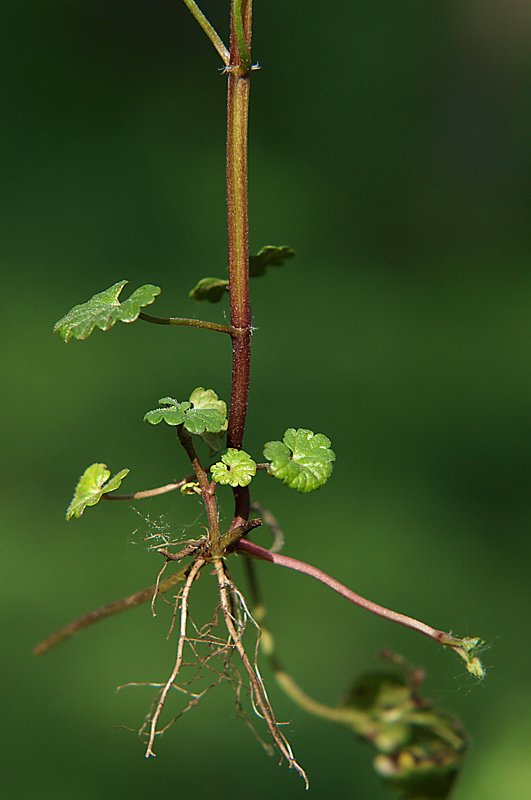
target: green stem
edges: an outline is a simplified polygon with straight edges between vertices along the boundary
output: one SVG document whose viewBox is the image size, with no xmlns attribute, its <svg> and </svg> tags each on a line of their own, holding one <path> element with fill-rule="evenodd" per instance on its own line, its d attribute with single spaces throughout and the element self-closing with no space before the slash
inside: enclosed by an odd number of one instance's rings
<svg viewBox="0 0 531 800">
<path fill-rule="evenodd" d="M 236 40 L 239 57 L 240 67 L 247 72 L 251 66 L 251 60 L 250 51 L 245 29 L 244 16 L 244 6 L 248 4 L 243 0 L 234 0 L 233 7 L 233 21 Z M 251 0 L 249 0 L 248 5 L 251 6 Z"/>
<path fill-rule="evenodd" d="M 157 317 L 141 312 L 138 318 L 147 322 L 160 325 L 181 326 L 186 326 L 199 328 L 226 333 L 233 336 L 237 333 L 232 325 L 230 326 L 202 320 L 175 317 L 165 318 Z"/>
<path fill-rule="evenodd" d="M 229 66 L 230 54 L 222 40 L 206 17 L 193 0 L 182 0 L 201 27 L 213 45 L 220 56 L 225 66 Z"/>
<path fill-rule="evenodd" d="M 231 323 L 234 330 L 232 337 L 232 375 L 230 409 L 227 437 L 227 445 L 231 448 L 242 449 L 243 443 L 249 395 L 252 329 L 249 290 L 248 203 L 248 114 L 249 107 L 250 73 L 238 36 L 243 34 L 248 52 L 251 38 L 252 0 L 231 0 L 231 38 L 230 69 L 228 73 L 227 117 L 227 155 L 226 178 L 228 234 L 230 314 Z M 233 526 L 237 526 L 248 518 L 250 502 L 248 488 L 234 489 L 235 507 Z"/>
</svg>

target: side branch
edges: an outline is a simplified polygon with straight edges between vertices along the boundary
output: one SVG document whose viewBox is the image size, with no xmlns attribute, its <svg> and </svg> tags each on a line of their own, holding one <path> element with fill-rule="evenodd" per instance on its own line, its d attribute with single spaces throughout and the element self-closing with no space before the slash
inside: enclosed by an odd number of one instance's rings
<svg viewBox="0 0 531 800">
<path fill-rule="evenodd" d="M 294 570 L 312 577 L 326 585 L 351 602 L 368 611 L 391 621 L 412 629 L 441 643 L 448 637 L 446 633 L 436 629 L 416 619 L 384 607 L 363 597 L 321 570 L 298 559 L 272 552 L 246 540 L 240 540 L 236 546 L 236 550 L 283 567 Z"/>
<path fill-rule="evenodd" d="M 157 317 L 141 312 L 138 318 L 150 323 L 160 325 L 181 326 L 185 326 L 198 328 L 220 332 L 228 334 L 232 336 L 236 334 L 236 329 L 232 326 L 201 320 L 190 318 L 171 317 L 167 318 Z"/>
<path fill-rule="evenodd" d="M 248 555 L 303 573 L 320 581 L 351 602 L 366 610 L 390 621 L 419 632 L 442 645 L 452 648 L 456 654 L 465 661 L 467 671 L 475 677 L 482 680 L 485 676 L 485 670 L 477 654 L 485 643 L 478 637 L 456 637 L 451 634 L 434 628 L 419 620 L 384 607 L 363 597 L 319 569 L 297 559 L 272 552 L 242 538 L 235 547 L 235 552 L 242 552 Z"/>
<path fill-rule="evenodd" d="M 190 570 L 191 565 L 187 565 L 176 572 L 158 585 L 154 584 L 129 596 L 102 606 L 62 627 L 37 645 L 33 651 L 35 655 L 41 655 L 53 648 L 82 630 L 114 614 L 128 610 L 152 599 L 155 594 L 163 594 L 171 588 L 185 580 Z"/>
</svg>

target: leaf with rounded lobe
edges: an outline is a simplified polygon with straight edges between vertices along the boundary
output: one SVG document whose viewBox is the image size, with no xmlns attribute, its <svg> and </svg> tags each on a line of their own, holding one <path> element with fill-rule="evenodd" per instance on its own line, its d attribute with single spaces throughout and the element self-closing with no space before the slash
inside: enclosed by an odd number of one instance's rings
<svg viewBox="0 0 531 800">
<path fill-rule="evenodd" d="M 215 392 L 211 389 L 206 390 L 202 387 L 197 387 L 190 396 L 189 401 L 180 402 L 170 397 L 160 398 L 159 404 L 166 407 L 153 410 L 145 413 L 144 420 L 152 424 L 158 424 L 163 421 L 172 426 L 183 424 L 185 429 L 194 434 L 201 435 L 207 433 L 219 433 L 227 429 L 226 408 L 225 402 L 220 400 Z"/>
<path fill-rule="evenodd" d="M 103 495 L 115 490 L 119 488 L 124 477 L 128 474 L 130 470 L 126 468 L 118 472 L 114 477 L 109 480 L 111 474 L 106 465 L 101 463 L 94 463 L 87 468 L 80 478 L 76 486 L 74 495 L 66 513 L 66 519 L 69 520 L 73 517 L 80 518 L 86 507 L 93 506 L 99 502 Z"/>
<path fill-rule="evenodd" d="M 283 442 L 277 441 L 268 442 L 264 447 L 264 457 L 271 462 L 268 470 L 270 474 L 281 480 L 290 487 L 302 493 L 306 493 L 317 489 L 326 483 L 332 472 L 335 455 L 330 448 L 331 442 L 324 434 L 314 434 L 311 430 L 290 428 L 285 431 Z"/>
<path fill-rule="evenodd" d="M 295 251 L 291 248 L 286 246 L 273 246 L 269 245 L 261 248 L 256 255 L 250 256 L 249 261 L 249 273 L 251 277 L 258 277 L 264 275 L 268 266 L 273 266 L 278 267 L 283 265 L 286 259 L 291 258 L 295 255 Z"/>
<path fill-rule="evenodd" d="M 229 448 L 226 453 L 222 455 L 221 461 L 212 465 L 210 469 L 212 475 L 212 479 L 217 483 L 234 487 L 240 486 L 244 487 L 248 485 L 256 473 L 256 464 L 249 454 L 242 450 Z"/>
<path fill-rule="evenodd" d="M 197 387 L 190 395 L 189 400 L 195 410 L 213 409 L 219 411 L 225 418 L 227 413 L 227 407 L 225 402 L 219 399 L 217 393 L 211 389 L 205 389 L 202 387 Z"/>
<path fill-rule="evenodd" d="M 213 277 L 207 277 L 202 279 L 188 292 L 188 298 L 198 301 L 206 300 L 212 303 L 217 303 L 222 299 L 228 289 L 229 281 L 225 279 Z"/>
<path fill-rule="evenodd" d="M 88 338 L 96 326 L 105 332 L 119 321 L 127 323 L 135 321 L 141 312 L 142 308 L 153 303 L 155 298 L 162 291 L 159 287 L 149 284 L 141 286 L 124 302 L 120 303 L 118 298 L 127 281 L 123 280 L 115 284 L 106 290 L 95 295 L 88 301 L 82 304 L 74 306 L 66 315 L 55 324 L 53 331 L 58 332 L 65 342 L 69 342 L 73 338 L 82 340 Z"/>
<path fill-rule="evenodd" d="M 145 414 L 143 419 L 151 424 L 156 425 L 163 421 L 170 426 L 176 426 L 184 423 L 185 417 L 185 410 L 189 408 L 190 404 L 185 402 L 181 403 L 169 397 L 164 397 L 159 400 L 159 405 L 167 407 L 160 408 L 149 411 Z"/>
<path fill-rule="evenodd" d="M 199 434 L 201 438 L 208 447 L 211 453 L 215 453 L 222 449 L 225 439 L 225 433 L 228 427 L 227 412 L 227 406 L 225 402 L 219 399 L 216 393 L 211 389 L 203 389 L 203 387 L 198 387 L 192 393 L 189 399 L 193 406 L 194 410 L 217 410 L 222 414 L 225 420 L 224 424 L 220 431 L 215 431 L 206 430 Z"/>
</svg>

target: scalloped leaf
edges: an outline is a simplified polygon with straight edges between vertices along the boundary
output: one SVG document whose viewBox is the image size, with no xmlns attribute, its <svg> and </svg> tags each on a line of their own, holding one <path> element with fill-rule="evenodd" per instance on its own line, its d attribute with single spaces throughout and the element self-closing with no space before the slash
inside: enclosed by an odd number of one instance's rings
<svg viewBox="0 0 531 800">
<path fill-rule="evenodd" d="M 290 487 L 302 493 L 306 493 L 317 489 L 326 483 L 332 472 L 335 453 L 330 449 L 331 441 L 323 434 L 314 434 L 311 430 L 288 428 L 283 437 L 283 442 L 277 441 L 268 442 L 264 447 L 264 457 L 271 462 L 268 470 L 270 474 L 281 480 Z"/>
<path fill-rule="evenodd" d="M 228 289 L 229 281 L 225 279 L 213 277 L 206 277 L 198 281 L 198 282 L 188 293 L 188 298 L 198 301 L 202 301 L 206 300 L 212 303 L 217 303 L 222 299 Z"/>
<path fill-rule="evenodd" d="M 105 464 L 99 463 L 94 463 L 88 467 L 81 476 L 76 486 L 74 494 L 66 513 L 66 519 L 69 520 L 73 517 L 80 518 L 86 507 L 96 505 L 104 494 L 114 491 L 119 488 L 123 479 L 131 471 L 128 469 L 123 469 L 109 480 L 111 473 Z"/>
<path fill-rule="evenodd" d="M 160 398 L 159 404 L 166 407 L 148 411 L 143 420 L 155 425 L 163 421 L 170 426 L 176 426 L 182 424 L 189 432 L 200 436 L 206 433 L 213 434 L 220 433 L 227 429 L 226 405 L 212 389 L 206 389 L 199 387 L 194 389 L 188 401 L 180 402 L 170 397 Z"/>
<path fill-rule="evenodd" d="M 291 248 L 286 246 L 273 246 L 269 245 L 261 248 L 256 255 L 250 256 L 249 261 L 249 273 L 251 277 L 258 277 L 264 275 L 268 266 L 281 267 L 287 259 L 291 258 L 295 255 L 295 251 Z"/>
<path fill-rule="evenodd" d="M 202 387 L 197 387 L 190 395 L 189 400 L 195 410 L 202 410 L 211 409 L 219 411 L 225 418 L 227 414 L 227 406 L 225 401 L 219 399 L 217 393 L 211 389 L 205 389 Z"/>
<path fill-rule="evenodd" d="M 242 450 L 230 448 L 223 454 L 220 461 L 212 465 L 210 469 L 213 480 L 219 484 L 235 487 L 239 486 L 244 487 L 248 485 L 256 473 L 256 463 L 249 454 Z"/>
<path fill-rule="evenodd" d="M 149 284 L 144 285 L 135 290 L 129 298 L 120 304 L 118 299 L 121 292 L 128 281 L 124 280 L 116 283 L 104 291 L 94 295 L 91 299 L 84 303 L 73 307 L 68 313 L 55 324 L 53 331 L 59 333 L 66 343 L 73 338 L 83 340 L 89 337 L 96 326 L 105 332 L 117 322 L 131 323 L 137 319 L 143 307 L 150 305 L 161 291 L 160 287 Z"/>
</svg>

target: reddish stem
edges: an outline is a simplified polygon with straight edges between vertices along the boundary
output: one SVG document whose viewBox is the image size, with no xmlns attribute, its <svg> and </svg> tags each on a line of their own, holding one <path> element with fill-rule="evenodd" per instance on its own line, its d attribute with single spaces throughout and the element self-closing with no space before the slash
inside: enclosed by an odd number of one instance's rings
<svg viewBox="0 0 531 800">
<path fill-rule="evenodd" d="M 292 570 L 308 575 L 323 583 L 351 602 L 368 611 L 386 619 L 414 630 L 441 643 L 447 638 L 447 634 L 428 625 L 416 619 L 384 607 L 363 597 L 321 570 L 298 559 L 272 552 L 242 538 L 236 546 L 235 550 Z"/>
<path fill-rule="evenodd" d="M 251 354 L 251 310 L 249 294 L 248 200 L 248 111 L 249 107 L 250 71 L 243 68 L 235 31 L 234 0 L 231 4 L 231 23 L 230 64 L 228 69 L 226 178 L 228 238 L 230 313 L 231 326 L 235 329 L 232 335 L 232 374 L 230 408 L 227 436 L 227 447 L 241 449 L 243 444 L 249 393 Z M 249 489 L 239 487 L 234 490 L 235 506 L 233 526 L 237 526 L 249 518 Z M 247 0 L 244 9 L 244 28 L 249 48 L 251 39 L 252 1 Z"/>
</svg>

